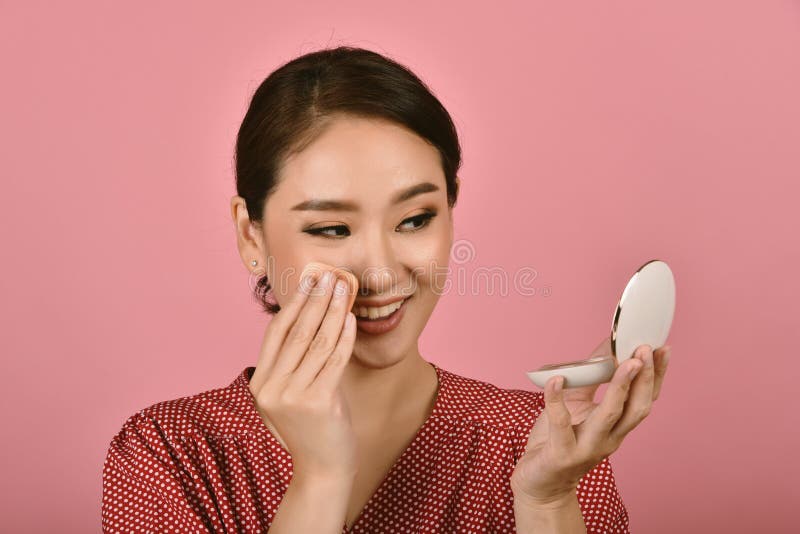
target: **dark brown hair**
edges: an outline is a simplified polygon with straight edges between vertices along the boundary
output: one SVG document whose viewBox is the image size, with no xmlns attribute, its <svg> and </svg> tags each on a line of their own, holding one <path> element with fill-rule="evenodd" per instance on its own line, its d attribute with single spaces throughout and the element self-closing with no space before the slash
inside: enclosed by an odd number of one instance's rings
<svg viewBox="0 0 800 534">
<path fill-rule="evenodd" d="M 461 165 L 461 149 L 456 130 L 448 112 L 423 81 L 406 67 L 374 51 L 350 46 L 340 46 L 304 54 L 284 64 L 270 74 L 255 91 L 238 133 L 235 151 L 235 169 L 237 194 L 245 199 L 250 221 L 260 226 L 262 222 L 264 205 L 277 186 L 279 173 L 287 157 L 301 151 L 319 135 L 333 116 L 340 113 L 369 118 L 381 118 L 404 126 L 432 144 L 439 152 L 446 181 L 448 205 L 452 208 L 456 203 L 458 192 L 457 172 Z M 257 282 L 253 292 L 267 314 L 277 313 L 281 308 L 276 302 L 268 300 L 270 285 L 265 274 Z"/>
</svg>

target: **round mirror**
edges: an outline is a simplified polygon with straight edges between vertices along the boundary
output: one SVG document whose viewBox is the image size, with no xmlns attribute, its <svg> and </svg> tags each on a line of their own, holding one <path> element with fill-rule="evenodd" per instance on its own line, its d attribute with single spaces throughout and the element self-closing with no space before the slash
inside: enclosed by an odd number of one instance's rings
<svg viewBox="0 0 800 534">
<path fill-rule="evenodd" d="M 647 344 L 656 349 L 664 345 L 670 330 L 675 310 L 675 283 L 672 271 L 664 261 L 653 260 L 640 267 L 627 284 L 622 294 L 612 321 L 611 347 L 618 364 L 632 357 L 635 350 L 639 345 Z"/>
<path fill-rule="evenodd" d="M 611 342 L 612 354 L 597 356 L 588 359 L 559 364 L 549 364 L 526 374 L 533 383 L 542 388 L 551 377 L 560 375 L 565 378 L 564 388 L 587 386 L 608 382 L 612 377 L 618 365 L 631 357 L 638 346 L 646 344 L 651 346 L 654 350 L 663 346 L 666 341 L 673 319 L 675 307 L 675 283 L 672 271 L 663 260 L 651 260 L 640 267 L 629 280 L 617 304 L 612 320 Z"/>
</svg>

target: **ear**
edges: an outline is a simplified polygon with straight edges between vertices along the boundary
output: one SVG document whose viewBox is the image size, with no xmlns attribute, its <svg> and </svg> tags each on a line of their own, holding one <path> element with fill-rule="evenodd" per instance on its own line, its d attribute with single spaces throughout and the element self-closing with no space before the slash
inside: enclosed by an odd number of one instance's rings
<svg viewBox="0 0 800 534">
<path fill-rule="evenodd" d="M 235 228 L 237 239 L 237 245 L 241 260 L 247 269 L 252 272 L 253 270 L 266 268 L 266 259 L 268 255 L 261 230 L 261 226 L 250 221 L 245 200 L 242 196 L 235 196 L 231 198 L 230 207 L 231 215 Z M 253 259 L 258 262 L 257 267 L 252 265 Z"/>
</svg>

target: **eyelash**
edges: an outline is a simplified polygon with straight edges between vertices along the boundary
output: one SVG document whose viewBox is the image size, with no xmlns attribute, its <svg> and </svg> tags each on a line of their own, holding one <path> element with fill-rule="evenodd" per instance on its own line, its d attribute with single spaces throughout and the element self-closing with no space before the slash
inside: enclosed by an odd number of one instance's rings
<svg viewBox="0 0 800 534">
<path fill-rule="evenodd" d="M 438 213 L 434 211 L 428 211 L 406 219 L 400 224 L 403 224 L 409 221 L 419 221 L 423 223 L 422 225 L 406 233 L 410 233 L 417 232 L 429 226 L 430 222 Z M 323 237 L 336 239 L 347 236 L 340 236 L 342 235 L 335 236 L 323 233 L 324 231 L 333 229 L 346 228 L 346 225 L 337 225 L 335 226 L 330 226 L 305 230 L 305 232 L 314 235 L 319 235 Z"/>
</svg>

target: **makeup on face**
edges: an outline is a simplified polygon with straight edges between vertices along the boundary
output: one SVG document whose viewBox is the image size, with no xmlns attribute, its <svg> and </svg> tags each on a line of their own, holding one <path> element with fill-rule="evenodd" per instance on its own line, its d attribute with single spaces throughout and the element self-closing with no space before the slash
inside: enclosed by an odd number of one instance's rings
<svg viewBox="0 0 800 534">
<path fill-rule="evenodd" d="M 641 345 L 650 345 L 654 350 L 663 346 L 667 339 L 674 315 L 675 305 L 675 282 L 673 274 L 666 262 L 659 260 L 652 260 L 639 267 L 627 283 L 618 302 L 612 319 L 611 336 L 611 354 L 598 356 L 583 360 L 559 364 L 548 364 L 526 374 L 531 381 L 543 389 L 547 381 L 554 376 L 564 376 L 564 388 L 579 387 L 604 383 L 610 381 L 619 365 L 624 361 L 632 357 L 637 347 Z"/>
</svg>

